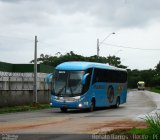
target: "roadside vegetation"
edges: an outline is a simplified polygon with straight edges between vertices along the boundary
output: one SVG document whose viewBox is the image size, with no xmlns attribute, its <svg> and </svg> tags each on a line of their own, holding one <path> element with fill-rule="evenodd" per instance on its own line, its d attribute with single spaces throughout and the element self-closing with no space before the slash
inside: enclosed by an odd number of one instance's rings
<svg viewBox="0 0 160 140">
<path fill-rule="evenodd" d="M 37 110 L 50 108 L 50 105 L 48 104 L 33 104 L 29 105 L 24 105 L 20 106 L 8 107 L 1 107 L 0 110 L 0 114 L 8 113 L 17 112 L 32 111 Z"/>
<path fill-rule="evenodd" d="M 145 134 L 147 138 L 147 135 L 149 140 L 156 139 L 160 139 L 160 114 L 156 113 L 155 116 L 146 116 L 145 121 L 146 122 L 148 127 L 144 129 L 142 129 L 134 128 L 129 131 L 129 133 L 139 135 L 143 135 Z"/>
<path fill-rule="evenodd" d="M 135 88 L 137 88 L 137 82 L 140 81 L 144 81 L 145 83 L 145 87 L 147 87 L 147 89 L 155 92 L 156 91 L 157 93 L 157 89 L 159 92 L 160 88 L 160 68 L 157 66 L 160 65 L 160 61 L 159 64 L 154 68 L 156 69 L 142 70 L 136 70 L 138 69 L 132 70 L 128 70 L 128 87 L 132 89 Z"/>
<path fill-rule="evenodd" d="M 149 91 L 156 92 L 154 93 L 159 93 L 160 95 L 160 86 L 156 86 L 156 87 L 149 88 Z"/>
<path fill-rule="evenodd" d="M 140 140 L 159 140 L 160 138 L 160 114 L 156 113 L 155 116 L 146 116 L 146 118 L 144 119 L 147 125 L 147 128 L 139 128 L 123 129 L 118 129 L 112 130 L 108 132 L 106 132 L 106 135 L 116 135 L 123 136 L 124 139 L 128 139 L 131 140 L 135 139 Z"/>
</svg>

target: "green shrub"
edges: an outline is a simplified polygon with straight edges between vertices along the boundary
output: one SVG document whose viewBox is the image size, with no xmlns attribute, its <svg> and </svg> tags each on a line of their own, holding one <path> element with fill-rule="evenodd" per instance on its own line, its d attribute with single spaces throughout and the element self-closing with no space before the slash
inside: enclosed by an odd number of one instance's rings
<svg viewBox="0 0 160 140">
<path fill-rule="evenodd" d="M 153 116 L 147 115 L 145 119 L 144 119 L 148 126 L 148 127 L 143 129 L 137 128 L 133 128 L 128 132 L 130 133 L 134 136 L 135 135 L 140 136 L 141 139 L 144 139 L 145 136 L 145 139 L 150 140 L 157 140 L 155 139 L 159 140 L 160 138 L 160 114 L 156 113 L 155 116 Z"/>
<path fill-rule="evenodd" d="M 156 113 L 155 112 L 155 116 L 149 116 L 151 115 L 146 116 L 145 120 L 148 126 L 148 129 L 151 131 L 148 131 L 152 134 L 160 134 L 160 114 Z"/>
</svg>

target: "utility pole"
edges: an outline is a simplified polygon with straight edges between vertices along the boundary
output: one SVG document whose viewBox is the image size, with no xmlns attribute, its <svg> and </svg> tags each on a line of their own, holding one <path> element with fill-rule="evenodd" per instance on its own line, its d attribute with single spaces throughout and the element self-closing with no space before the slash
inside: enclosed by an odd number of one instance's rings
<svg viewBox="0 0 160 140">
<path fill-rule="evenodd" d="M 99 57 L 99 50 L 100 52 L 99 45 L 99 39 L 97 37 L 97 57 Z"/>
<path fill-rule="evenodd" d="M 102 43 L 113 34 L 115 34 L 115 32 L 111 32 L 113 33 L 108 34 L 108 36 L 107 36 L 102 40 L 104 41 L 99 42 L 99 39 L 97 37 L 97 57 L 99 57 L 100 48 L 99 48 Z"/>
<path fill-rule="evenodd" d="M 37 98 L 37 45 L 38 39 L 37 41 L 37 36 L 35 36 L 35 44 L 34 57 L 34 103 L 37 104 L 38 103 Z"/>
</svg>

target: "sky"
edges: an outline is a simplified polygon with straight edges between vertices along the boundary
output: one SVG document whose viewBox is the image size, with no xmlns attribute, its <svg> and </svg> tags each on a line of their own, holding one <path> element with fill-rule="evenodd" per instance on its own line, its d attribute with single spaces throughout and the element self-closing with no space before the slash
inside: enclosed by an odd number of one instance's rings
<svg viewBox="0 0 160 140">
<path fill-rule="evenodd" d="M 97 54 L 97 37 L 100 42 L 100 55 L 105 57 L 115 55 L 121 58 L 122 65 L 128 66 L 129 69 L 137 69 L 141 70 L 148 69 L 154 69 L 160 60 L 160 0 L 0 0 L 0 61 L 11 63 L 28 63 L 34 59 L 34 39 L 36 35 L 38 39 L 37 48 L 38 46 L 38 57 L 42 54 L 55 55 L 59 52 L 65 54 L 71 51 L 77 54 L 85 56 L 92 56 Z"/>
</svg>

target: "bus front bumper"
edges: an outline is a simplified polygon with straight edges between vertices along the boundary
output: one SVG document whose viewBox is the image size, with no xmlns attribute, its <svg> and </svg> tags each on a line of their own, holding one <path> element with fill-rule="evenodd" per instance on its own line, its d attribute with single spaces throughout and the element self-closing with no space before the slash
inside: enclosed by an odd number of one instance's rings
<svg viewBox="0 0 160 140">
<path fill-rule="evenodd" d="M 89 108 L 89 106 L 88 102 L 82 102 L 84 103 L 80 102 L 59 102 L 53 101 L 55 102 L 51 102 L 50 105 L 51 107 L 58 108 L 62 108 L 75 109 L 80 109 Z"/>
</svg>

